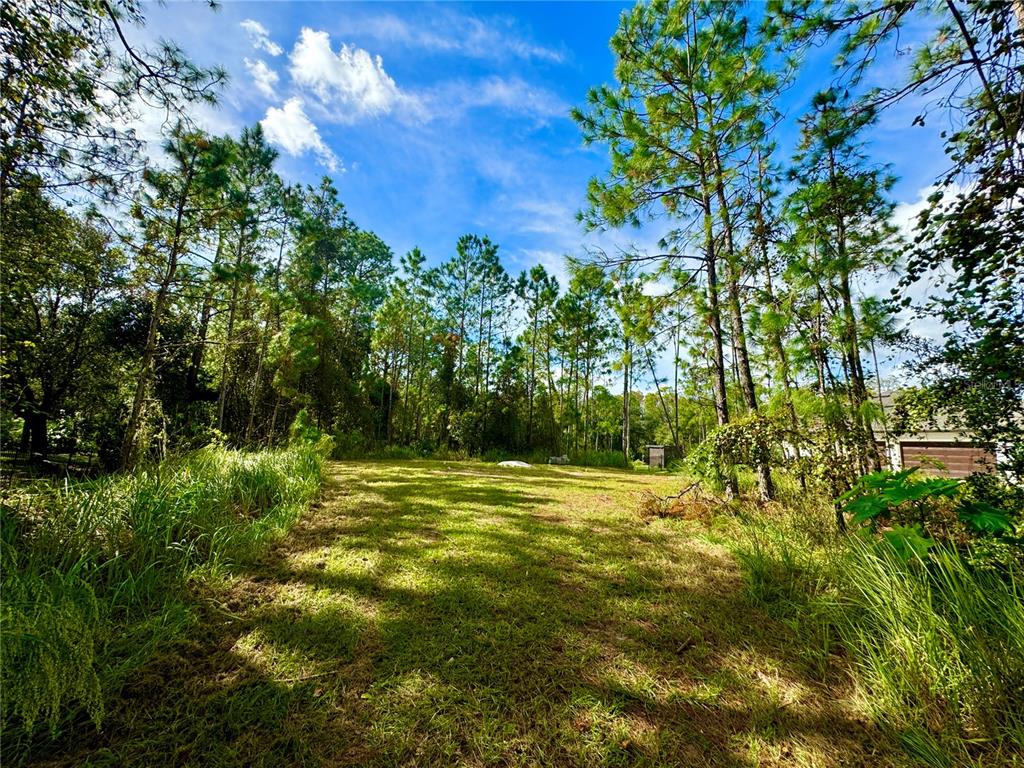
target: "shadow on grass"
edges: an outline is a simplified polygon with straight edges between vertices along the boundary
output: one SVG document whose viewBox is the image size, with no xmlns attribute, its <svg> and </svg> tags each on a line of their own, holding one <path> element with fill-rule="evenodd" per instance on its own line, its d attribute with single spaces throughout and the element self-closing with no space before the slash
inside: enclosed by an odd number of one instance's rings
<svg viewBox="0 0 1024 768">
<path fill-rule="evenodd" d="M 834 691 L 840 674 L 823 683 L 791 646 L 796 638 L 743 600 L 736 571 L 726 555 L 675 528 L 644 526 L 627 510 L 596 501 L 603 493 L 628 491 L 628 473 L 598 473 L 581 479 L 546 470 L 493 477 L 493 468 L 440 463 L 338 464 L 326 498 L 269 556 L 208 599 L 198 633 L 152 662 L 115 702 L 102 732 L 73 735 L 39 758 L 59 764 L 116 765 L 364 765 L 743 766 L 792 764 L 799 757 L 823 765 L 885 765 L 870 743 L 880 737 L 854 718 Z M 582 499 L 574 513 L 565 508 L 565 492 Z"/>
</svg>

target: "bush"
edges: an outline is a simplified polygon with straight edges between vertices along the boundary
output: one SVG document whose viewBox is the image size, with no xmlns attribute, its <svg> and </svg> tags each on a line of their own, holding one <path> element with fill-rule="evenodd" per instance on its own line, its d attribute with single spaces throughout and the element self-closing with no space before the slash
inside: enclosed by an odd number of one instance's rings
<svg viewBox="0 0 1024 768">
<path fill-rule="evenodd" d="M 772 460 L 772 449 L 782 443 L 781 428 L 777 423 L 763 416 L 751 415 L 717 427 L 709 432 L 705 440 L 692 449 L 683 462 L 687 473 L 704 482 L 714 492 L 722 492 L 740 467 L 750 468 Z"/>
<path fill-rule="evenodd" d="M 68 717 L 83 710 L 98 724 L 102 716 L 102 691 L 112 689 L 150 656 L 154 648 L 187 625 L 186 580 L 253 557 L 296 520 L 321 485 L 324 443 L 319 438 L 283 450 L 249 453 L 209 447 L 150 468 L 67 486 L 37 485 L 21 489 L 4 499 L 0 514 L 2 525 L 3 652 L 0 666 L 5 749 L 31 740 L 41 718 L 55 732 Z"/>
<path fill-rule="evenodd" d="M 323 457 L 330 456 L 335 449 L 335 440 L 321 430 L 314 424 L 306 409 L 300 409 L 289 429 L 289 444 L 310 447 L 318 454 Z"/>
<path fill-rule="evenodd" d="M 386 446 L 373 453 L 374 458 L 397 460 L 411 460 L 424 458 L 424 454 L 419 450 L 412 446 L 406 446 L 393 445 Z"/>
</svg>

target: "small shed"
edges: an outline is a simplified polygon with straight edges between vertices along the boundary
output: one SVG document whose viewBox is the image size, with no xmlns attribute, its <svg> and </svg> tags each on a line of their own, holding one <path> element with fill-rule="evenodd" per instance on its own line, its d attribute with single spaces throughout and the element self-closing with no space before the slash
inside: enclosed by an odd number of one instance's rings
<svg viewBox="0 0 1024 768">
<path fill-rule="evenodd" d="M 652 468 L 666 468 L 667 451 L 665 445 L 648 445 L 644 447 L 648 456 L 648 465 Z"/>
</svg>

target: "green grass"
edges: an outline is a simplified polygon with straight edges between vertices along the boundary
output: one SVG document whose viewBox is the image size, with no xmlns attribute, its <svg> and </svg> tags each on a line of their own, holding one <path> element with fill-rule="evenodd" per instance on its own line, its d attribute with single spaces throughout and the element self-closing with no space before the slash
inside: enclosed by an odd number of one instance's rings
<svg viewBox="0 0 1024 768">
<path fill-rule="evenodd" d="M 260 560 L 206 586 L 204 614 L 181 638 L 131 677 L 108 708 L 102 732 L 85 726 L 35 755 L 40 765 L 336 766 L 881 766 L 902 764 L 901 751 L 867 720 L 839 656 L 812 664 L 797 651 L 798 636 L 783 622 L 751 604 L 735 560 L 706 527 L 679 519 L 643 519 L 635 512 L 641 491 L 672 492 L 680 482 L 673 476 L 560 466 L 517 470 L 476 463 L 418 461 L 333 463 L 324 499 Z"/>
<path fill-rule="evenodd" d="M 798 631 L 806 657 L 823 659 L 839 648 L 848 654 L 862 704 L 918 764 L 930 766 L 1011 766 L 1020 764 L 1024 749 L 1024 587 L 1014 568 L 982 568 L 948 545 L 935 546 L 925 559 L 904 560 L 885 542 L 822 534 L 829 511 L 808 509 L 771 518 L 752 516 L 734 535 L 731 545 L 742 567 L 748 593 L 754 601 Z"/>
<path fill-rule="evenodd" d="M 974 764 L 996 765 L 1024 755 L 1024 591 L 1018 575 L 973 569 L 955 549 L 944 547 L 933 548 L 925 562 L 916 559 L 906 562 L 885 549 L 853 542 L 843 562 L 837 597 L 837 625 L 841 639 L 854 656 L 858 679 L 874 711 L 908 741 L 907 746 L 932 765 Z"/>
<path fill-rule="evenodd" d="M 68 486 L 40 484 L 12 491 L 3 498 L 0 561 L 2 568 L 2 687 L 3 749 L 5 762 L 21 763 L 28 753 L 85 728 L 96 728 L 104 724 L 106 703 L 154 652 L 187 629 L 193 617 L 191 592 L 204 582 L 221 580 L 228 569 L 253 558 L 296 521 L 321 484 L 321 458 L 309 447 L 248 454 L 212 447 L 136 472 Z"/>
</svg>

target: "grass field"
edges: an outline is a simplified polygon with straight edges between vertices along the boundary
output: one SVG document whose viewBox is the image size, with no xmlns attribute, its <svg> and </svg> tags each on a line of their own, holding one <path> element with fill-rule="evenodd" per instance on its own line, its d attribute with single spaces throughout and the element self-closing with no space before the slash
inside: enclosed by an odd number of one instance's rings
<svg viewBox="0 0 1024 768">
<path fill-rule="evenodd" d="M 653 766 L 881 766 L 901 764 L 894 749 L 857 708 L 842 659 L 805 652 L 789 628 L 751 605 L 733 558 L 700 523 L 637 516 L 640 491 L 673 492 L 679 480 L 670 476 L 565 467 L 508 470 L 484 463 L 425 462 L 349 462 L 332 464 L 324 498 L 267 556 L 207 596 L 203 616 L 185 640 L 159 656 L 123 688 L 99 734 L 84 722 L 74 740 L 38 760 L 52 765 Z"/>
</svg>

